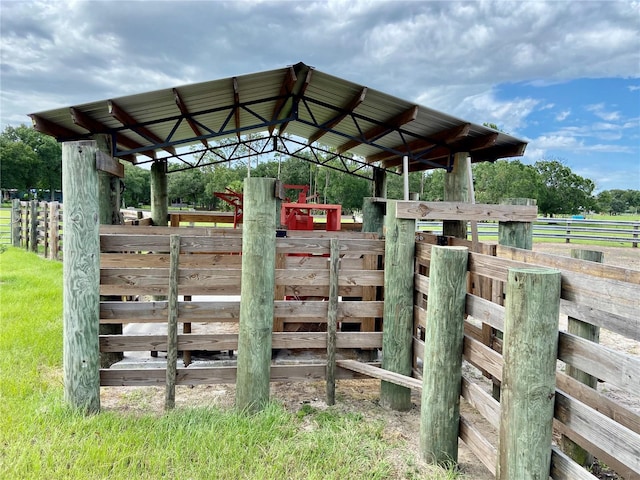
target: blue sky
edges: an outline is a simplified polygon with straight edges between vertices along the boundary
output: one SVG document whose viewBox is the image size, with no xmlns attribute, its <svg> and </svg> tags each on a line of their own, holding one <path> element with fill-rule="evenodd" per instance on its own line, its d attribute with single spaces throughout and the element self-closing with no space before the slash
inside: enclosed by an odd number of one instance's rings
<svg viewBox="0 0 640 480">
<path fill-rule="evenodd" d="M 597 189 L 640 189 L 640 1 L 599 1 L 363 1 L 359 0 L 295 1 L 240 0 L 233 2 L 212 1 L 130 0 L 95 1 L 3 0 L 0 4 L 0 128 L 29 122 L 28 113 L 157 89 L 283 67 L 301 61 L 317 69 L 477 123 L 490 122 L 530 143 L 522 162 L 531 163 L 541 159 L 560 159 L 576 173 L 596 181 Z"/>
</svg>

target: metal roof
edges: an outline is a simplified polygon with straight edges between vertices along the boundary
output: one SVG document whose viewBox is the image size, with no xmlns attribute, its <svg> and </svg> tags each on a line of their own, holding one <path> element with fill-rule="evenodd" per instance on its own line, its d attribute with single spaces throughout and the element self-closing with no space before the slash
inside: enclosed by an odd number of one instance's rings
<svg viewBox="0 0 640 480">
<path fill-rule="evenodd" d="M 114 156 L 137 163 L 172 158 L 182 160 L 188 168 L 202 165 L 204 154 L 218 146 L 217 141 L 224 139 L 231 147 L 231 154 L 221 154 L 216 163 L 259 153 L 280 152 L 361 176 L 370 177 L 370 166 L 396 171 L 404 155 L 409 156 L 410 171 L 449 167 L 456 152 L 469 152 L 472 162 L 487 161 L 523 155 L 527 143 L 511 136 L 319 71 L 302 63 L 285 68 L 110 99 L 30 114 L 35 129 L 64 141 L 86 139 L 95 134 L 110 134 L 112 138 Z M 183 147 L 195 144 L 188 153 L 200 154 L 200 160 L 187 160 Z M 259 137 L 248 133 L 262 133 Z"/>
</svg>

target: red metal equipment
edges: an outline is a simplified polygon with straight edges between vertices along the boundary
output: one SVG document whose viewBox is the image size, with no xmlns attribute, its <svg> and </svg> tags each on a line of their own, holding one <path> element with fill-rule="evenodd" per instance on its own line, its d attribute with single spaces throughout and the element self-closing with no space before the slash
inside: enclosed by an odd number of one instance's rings
<svg viewBox="0 0 640 480">
<path fill-rule="evenodd" d="M 242 223 L 243 211 L 242 213 L 243 203 L 243 194 L 232 190 L 228 188 L 225 188 L 226 192 L 214 192 L 214 196 L 223 200 L 230 204 L 234 207 L 234 221 L 233 225 L 235 229 L 239 223 Z"/>
<path fill-rule="evenodd" d="M 282 186 L 286 189 L 292 189 L 301 190 L 298 196 L 298 202 L 283 202 L 281 206 L 281 216 L 280 223 L 285 226 L 289 230 L 314 230 L 312 210 L 317 210 L 326 212 L 326 231 L 339 231 L 341 227 L 341 205 L 329 204 L 325 204 L 307 203 L 309 187 L 308 185 L 294 185 L 286 184 Z"/>
</svg>

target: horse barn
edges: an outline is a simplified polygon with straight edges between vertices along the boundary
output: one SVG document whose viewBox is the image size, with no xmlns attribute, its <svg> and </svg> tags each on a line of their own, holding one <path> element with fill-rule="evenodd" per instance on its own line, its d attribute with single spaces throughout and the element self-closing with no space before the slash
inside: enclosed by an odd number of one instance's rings
<svg viewBox="0 0 640 480">
<path fill-rule="evenodd" d="M 605 395 L 597 382 L 640 399 L 640 360 L 597 343 L 600 328 L 640 342 L 638 307 L 640 272 L 603 264 L 582 250 L 572 258 L 532 253 L 532 223 L 538 215 L 534 200 L 510 199 L 499 205 L 474 204 L 469 164 L 523 155 L 526 143 L 516 138 L 298 64 L 284 68 L 30 114 L 35 129 L 63 141 L 64 241 L 64 377 L 66 402 L 89 413 L 100 410 L 100 386 L 165 386 L 165 408 L 174 407 L 176 385 L 236 384 L 236 407 L 256 412 L 269 401 L 269 382 L 327 381 L 327 404 L 333 404 L 342 378 L 380 378 L 380 405 L 399 411 L 411 409 L 411 390 L 421 391 L 419 452 L 430 463 L 456 461 L 459 438 L 497 478 L 594 479 L 585 466 L 594 455 L 624 479 L 640 479 L 640 416 L 637 410 Z M 340 207 L 287 201 L 280 180 L 247 176 L 239 203 L 238 228 L 180 226 L 180 217 L 169 224 L 167 189 L 168 162 L 177 162 L 184 169 L 277 153 L 371 180 L 372 196 L 364 199 L 361 232 L 340 223 Z M 151 225 L 123 225 L 119 209 L 123 162 L 151 166 Z M 409 192 L 407 172 L 445 168 L 444 202 L 421 202 Z M 482 220 L 499 222 L 499 245 L 467 240 L 467 225 Z M 386 200 L 387 175 L 405 175 L 404 200 Z M 415 231 L 417 219 L 443 220 L 443 237 Z M 325 230 L 307 219 L 312 210 L 328 211 Z M 213 213 L 182 222 L 215 221 Z M 472 378 L 462 370 L 463 361 L 479 374 Z M 217 152 L 214 142 L 225 139 L 226 153 Z M 568 318 L 567 332 L 558 328 L 561 317 Z M 461 397 L 474 416 L 460 411 Z"/>
</svg>

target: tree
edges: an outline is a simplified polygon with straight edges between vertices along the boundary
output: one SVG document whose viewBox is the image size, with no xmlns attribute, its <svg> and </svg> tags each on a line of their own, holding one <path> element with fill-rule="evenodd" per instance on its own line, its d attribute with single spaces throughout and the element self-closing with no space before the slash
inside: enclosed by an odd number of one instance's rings
<svg viewBox="0 0 640 480">
<path fill-rule="evenodd" d="M 538 210 L 545 215 L 564 214 L 571 214 L 590 210 L 594 205 L 594 201 L 591 195 L 595 187 L 594 181 L 586 179 L 572 172 L 570 168 L 564 165 L 559 160 L 543 160 L 535 163 L 534 167 L 539 176 L 539 185 L 537 191 Z"/>
<path fill-rule="evenodd" d="M 140 205 L 146 205 L 150 204 L 150 174 L 149 170 L 134 166 L 128 162 L 124 162 L 124 170 L 125 174 L 124 181 L 125 188 L 122 197 L 124 205 L 136 207 Z"/>
</svg>

